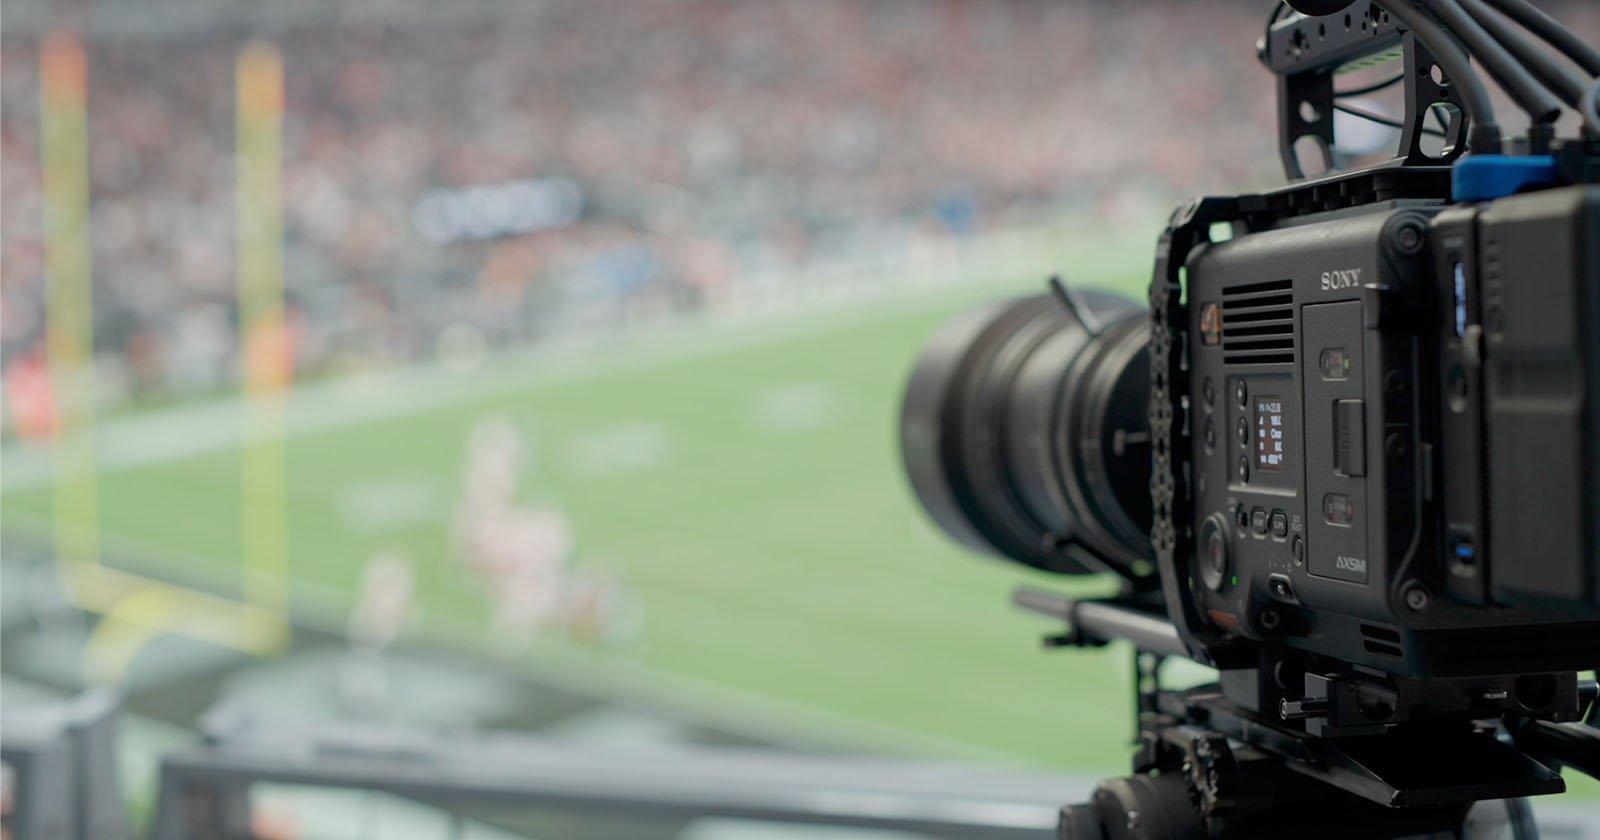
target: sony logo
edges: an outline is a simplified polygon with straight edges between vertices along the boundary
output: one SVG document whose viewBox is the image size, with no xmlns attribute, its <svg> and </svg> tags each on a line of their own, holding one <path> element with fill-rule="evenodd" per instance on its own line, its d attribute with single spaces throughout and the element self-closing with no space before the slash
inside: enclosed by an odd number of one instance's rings
<svg viewBox="0 0 1600 840">
<path fill-rule="evenodd" d="M 1321 273 L 1320 284 L 1322 290 L 1329 291 L 1356 287 L 1360 285 L 1360 277 L 1362 269 L 1358 268 L 1343 270 L 1332 270 Z"/>
</svg>

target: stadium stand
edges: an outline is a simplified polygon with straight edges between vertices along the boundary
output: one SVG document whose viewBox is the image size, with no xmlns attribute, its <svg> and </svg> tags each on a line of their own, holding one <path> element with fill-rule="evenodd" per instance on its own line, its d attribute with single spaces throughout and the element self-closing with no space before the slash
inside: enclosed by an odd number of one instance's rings
<svg viewBox="0 0 1600 840">
<path fill-rule="evenodd" d="M 1249 49 L 1214 48 L 1259 26 L 1263 3 L 1143 3 L 1133 13 L 1112 3 L 636 2 L 525 4 L 467 3 L 454 15 L 410 3 L 339 15 L 318 4 L 284 4 L 264 26 L 252 4 L 100 3 L 89 28 L 92 220 L 96 339 L 103 402 L 191 394 L 227 388 L 238 370 L 233 252 L 233 59 L 247 34 L 270 30 L 288 66 L 285 161 L 286 278 L 296 371 L 303 377 L 432 358 L 462 343 L 488 350 L 600 325 L 655 319 L 736 301 L 747 278 L 1048 220 L 1112 217 L 1200 191 L 1273 182 L 1272 91 Z M 51 19 L 24 2 L 12 16 L 3 44 L 3 356 L 9 385 L 36 372 L 44 326 L 37 76 L 38 44 Z M 1174 108 L 1148 107 L 1145 92 L 1180 81 L 1187 93 Z M 1585 28 L 1600 28 L 1600 12 L 1571 8 Z"/>
</svg>

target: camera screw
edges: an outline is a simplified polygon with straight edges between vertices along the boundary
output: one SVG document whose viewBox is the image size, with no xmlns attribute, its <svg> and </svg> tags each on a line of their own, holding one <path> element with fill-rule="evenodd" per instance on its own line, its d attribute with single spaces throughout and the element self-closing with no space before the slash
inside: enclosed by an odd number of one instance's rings
<svg viewBox="0 0 1600 840">
<path fill-rule="evenodd" d="M 1325 717 L 1331 710 L 1331 704 L 1328 700 L 1319 698 L 1304 698 L 1299 700 L 1293 700 L 1285 699 L 1280 701 L 1280 717 L 1284 720 L 1303 720 L 1321 717 Z"/>
<path fill-rule="evenodd" d="M 1413 611 L 1420 612 L 1427 610 L 1431 604 L 1431 595 L 1425 586 L 1417 582 L 1413 582 L 1407 585 L 1403 593 L 1403 598 L 1407 607 Z"/>
<path fill-rule="evenodd" d="M 1408 219 L 1396 228 L 1393 241 L 1398 252 L 1404 256 L 1414 256 L 1422 251 L 1425 241 L 1423 231 L 1419 222 Z"/>
</svg>

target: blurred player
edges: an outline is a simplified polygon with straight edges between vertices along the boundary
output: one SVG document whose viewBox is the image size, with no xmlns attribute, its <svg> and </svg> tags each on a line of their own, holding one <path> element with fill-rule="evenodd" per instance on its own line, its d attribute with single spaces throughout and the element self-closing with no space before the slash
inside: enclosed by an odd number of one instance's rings
<svg viewBox="0 0 1600 840">
<path fill-rule="evenodd" d="M 464 468 L 462 500 L 454 517 L 454 542 L 459 559 L 480 582 L 491 604 L 491 630 L 495 645 L 512 653 L 524 649 L 541 632 L 556 630 L 586 641 L 607 636 L 618 598 L 611 582 L 589 576 L 572 568 L 577 543 L 568 518 L 558 507 L 518 503 L 516 496 L 520 480 L 531 459 L 526 441 L 507 418 L 494 417 L 481 420 L 471 432 Z"/>
</svg>

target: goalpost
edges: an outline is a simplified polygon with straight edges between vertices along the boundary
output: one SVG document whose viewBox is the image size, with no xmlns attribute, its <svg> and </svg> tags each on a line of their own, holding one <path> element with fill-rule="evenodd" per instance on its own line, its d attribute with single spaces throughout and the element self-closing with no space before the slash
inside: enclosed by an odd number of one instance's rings
<svg viewBox="0 0 1600 840">
<path fill-rule="evenodd" d="M 44 233 L 47 268 L 47 351 L 57 419 L 52 449 L 54 473 L 53 534 L 58 575 L 64 593 L 78 608 L 101 615 L 83 649 L 82 670 L 88 684 L 117 684 L 147 643 L 167 633 L 188 636 L 254 656 L 268 656 L 284 650 L 289 638 L 286 550 L 284 402 L 291 374 L 283 310 L 282 247 L 282 60 L 274 45 L 258 42 L 243 47 L 236 62 L 236 253 L 240 320 L 239 349 L 244 447 L 241 456 L 241 556 L 244 561 L 243 602 L 109 567 L 102 562 L 100 540 L 88 142 L 88 62 L 81 37 L 60 31 L 43 40 L 40 56 L 40 141 L 44 196 Z"/>
</svg>

